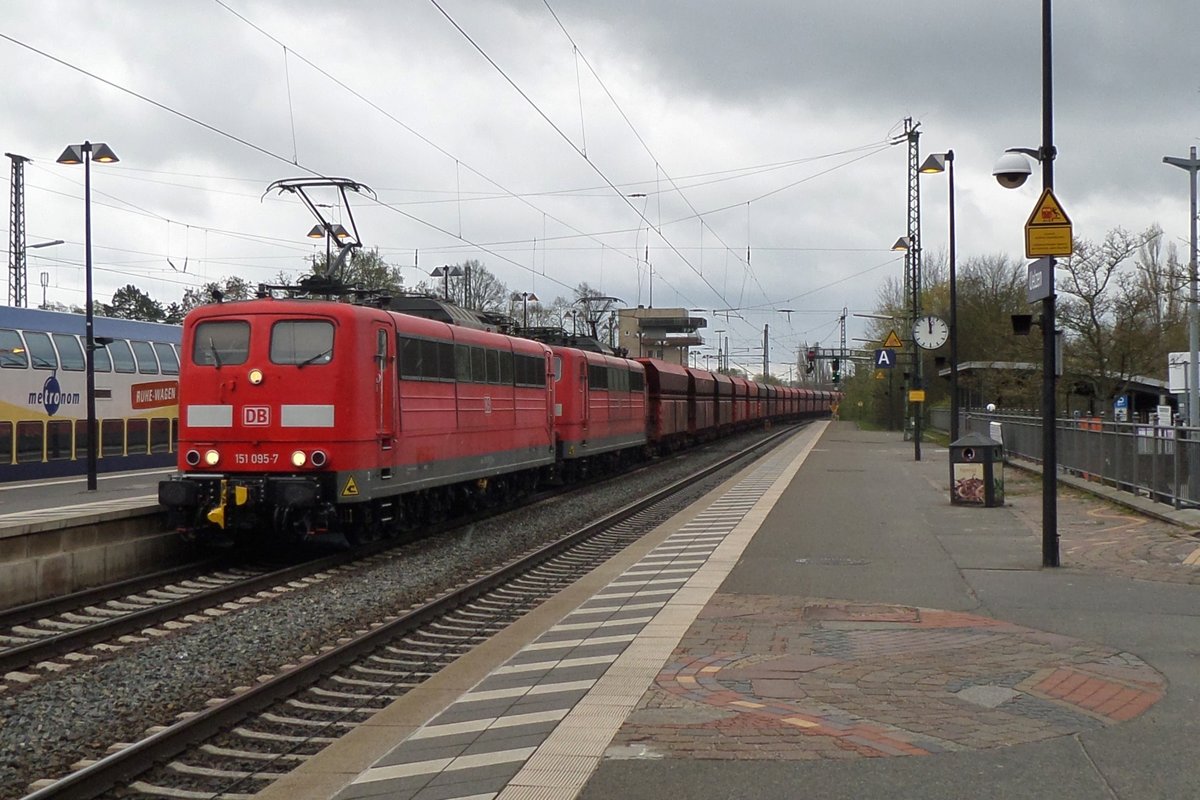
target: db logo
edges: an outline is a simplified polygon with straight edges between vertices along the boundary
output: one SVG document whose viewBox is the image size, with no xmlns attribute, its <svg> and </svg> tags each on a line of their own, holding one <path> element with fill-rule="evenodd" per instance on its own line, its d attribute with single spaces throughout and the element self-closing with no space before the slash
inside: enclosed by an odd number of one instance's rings
<svg viewBox="0 0 1200 800">
<path fill-rule="evenodd" d="M 266 426 L 270 425 L 270 408 L 265 406 L 245 406 L 242 413 L 243 425 L 248 426 Z"/>
</svg>

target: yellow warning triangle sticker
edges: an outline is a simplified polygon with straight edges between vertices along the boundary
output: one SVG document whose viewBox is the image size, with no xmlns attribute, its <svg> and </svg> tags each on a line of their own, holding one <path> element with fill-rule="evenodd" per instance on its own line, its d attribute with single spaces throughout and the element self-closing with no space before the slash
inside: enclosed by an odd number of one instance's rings
<svg viewBox="0 0 1200 800">
<path fill-rule="evenodd" d="M 359 496 L 359 491 L 353 476 L 350 476 L 341 494 L 345 497 L 355 496 Z"/>
<path fill-rule="evenodd" d="M 1027 222 L 1027 226 L 1064 225 L 1071 225 L 1070 220 L 1050 188 L 1045 188 Z"/>
<path fill-rule="evenodd" d="M 894 330 L 890 330 L 883 346 L 885 348 L 902 348 L 904 345 Z"/>
</svg>

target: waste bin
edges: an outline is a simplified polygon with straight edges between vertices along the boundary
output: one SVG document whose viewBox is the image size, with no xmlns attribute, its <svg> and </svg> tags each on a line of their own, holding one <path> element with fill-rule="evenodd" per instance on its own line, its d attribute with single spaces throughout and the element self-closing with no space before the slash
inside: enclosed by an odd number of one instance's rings
<svg viewBox="0 0 1200 800">
<path fill-rule="evenodd" d="M 1004 505 L 1003 459 L 1003 444 L 979 433 L 971 433 L 950 444 L 951 504 L 991 507 Z"/>
</svg>

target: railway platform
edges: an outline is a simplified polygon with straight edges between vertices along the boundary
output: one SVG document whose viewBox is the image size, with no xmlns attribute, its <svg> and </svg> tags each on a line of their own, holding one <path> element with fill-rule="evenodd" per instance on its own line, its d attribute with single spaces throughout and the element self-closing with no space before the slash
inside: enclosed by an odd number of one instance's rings
<svg viewBox="0 0 1200 800">
<path fill-rule="evenodd" d="M 1175 798 L 1200 796 L 1195 744 L 1200 734 L 1200 540 L 1188 529 L 1064 489 L 1059 497 L 1062 568 L 1041 567 L 1040 484 L 1036 477 L 1008 470 L 1006 505 L 992 509 L 950 505 L 947 451 L 927 445 L 920 463 L 899 434 L 859 431 L 851 421 L 814 424 L 558 598 L 536 610 L 262 792 L 260 798 L 562 799 L 694 797 L 745 798 Z"/>
</svg>

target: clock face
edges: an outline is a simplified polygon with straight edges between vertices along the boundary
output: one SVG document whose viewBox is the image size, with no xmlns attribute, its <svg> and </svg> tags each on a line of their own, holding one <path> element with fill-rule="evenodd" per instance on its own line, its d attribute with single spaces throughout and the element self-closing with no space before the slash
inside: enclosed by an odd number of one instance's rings
<svg viewBox="0 0 1200 800">
<path fill-rule="evenodd" d="M 948 325 L 940 318 L 930 315 L 918 319 L 914 325 L 913 332 L 913 337 L 918 346 L 930 350 L 939 348 L 947 341 L 949 333 Z"/>
</svg>

